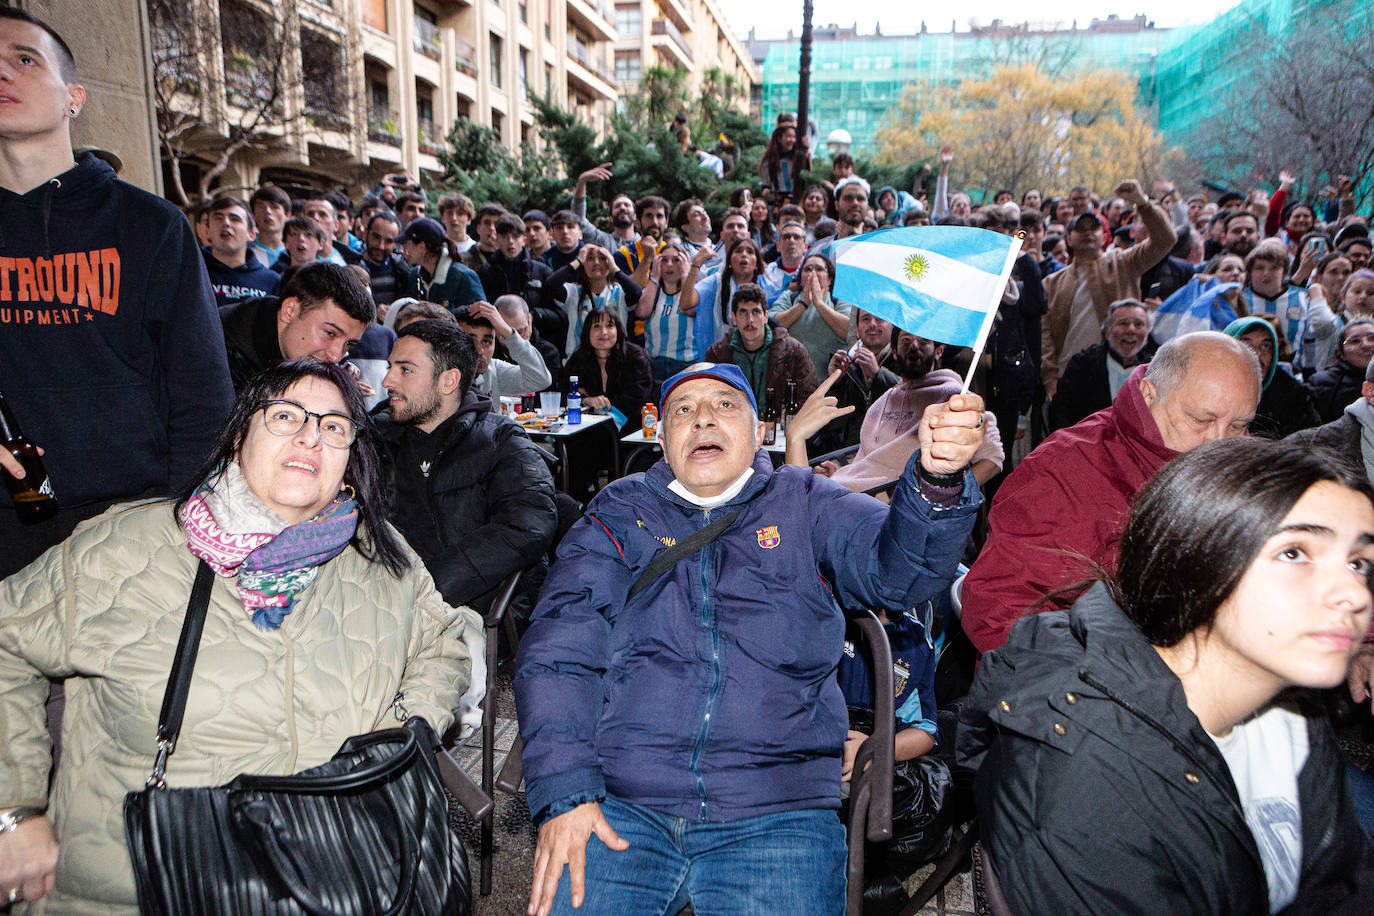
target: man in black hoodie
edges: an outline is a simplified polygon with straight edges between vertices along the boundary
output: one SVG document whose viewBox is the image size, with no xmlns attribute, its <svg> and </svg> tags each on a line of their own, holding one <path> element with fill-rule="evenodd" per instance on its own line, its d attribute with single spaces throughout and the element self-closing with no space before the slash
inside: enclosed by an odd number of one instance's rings
<svg viewBox="0 0 1374 916">
<path fill-rule="evenodd" d="M 485 264 L 477 271 L 488 301 L 494 302 L 503 295 L 512 294 L 521 296 L 532 310 L 540 304 L 543 285 L 552 273 L 552 269 L 545 264 L 531 257 L 524 244 L 526 230 L 524 220 L 513 214 L 503 214 L 496 222 L 495 230 L 497 249 L 487 256 Z"/>
<path fill-rule="evenodd" d="M 283 275 L 282 295 L 248 300 L 223 308 L 220 314 L 234 388 L 239 391 L 256 374 L 283 361 L 309 357 L 333 364 L 341 363 L 376 318 L 376 310 L 367 287 L 352 269 L 321 260 L 290 271 Z"/>
<path fill-rule="evenodd" d="M 74 158 L 69 128 L 87 100 L 69 50 L 56 32 L 24 12 L 0 8 L 0 195 L 0 387 L 28 437 L 45 450 L 44 463 L 61 509 L 56 517 L 34 526 L 19 526 L 7 494 L 0 490 L 0 578 L 19 570 L 48 547 L 63 540 L 77 523 L 122 500 L 175 491 L 191 483 L 227 418 L 233 395 L 210 285 L 197 241 L 186 218 L 170 203 L 119 180 L 108 165 L 90 153 Z M 0 468 L 23 474 L 11 455 L 0 449 Z"/>
<path fill-rule="evenodd" d="M 491 402 L 470 388 L 476 373 L 477 354 L 471 339 L 464 331 L 443 322 L 425 320 L 408 324 L 399 334 L 383 384 L 390 395 L 390 415 L 380 423 L 393 493 L 391 520 L 423 560 L 445 602 L 486 611 L 500 582 L 512 572 L 534 568 L 523 590 L 532 595 L 543 577 L 545 555 L 558 527 L 552 476 L 538 450 L 519 426 L 490 410 Z"/>
<path fill-rule="evenodd" d="M 249 298 L 273 295 L 278 289 L 281 276 L 258 260 L 249 244 L 256 238 L 254 221 L 248 205 L 230 196 L 218 196 L 208 206 L 210 244 L 202 250 L 217 304 L 221 307 Z"/>
</svg>

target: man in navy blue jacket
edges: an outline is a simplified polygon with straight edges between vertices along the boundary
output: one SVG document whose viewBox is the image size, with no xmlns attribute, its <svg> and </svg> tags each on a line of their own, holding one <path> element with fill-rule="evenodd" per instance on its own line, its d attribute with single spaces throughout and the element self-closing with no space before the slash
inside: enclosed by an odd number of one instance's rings
<svg viewBox="0 0 1374 916">
<path fill-rule="evenodd" d="M 207 209 L 209 214 L 211 243 L 202 250 L 218 308 L 246 299 L 274 295 L 279 289 L 280 275 L 258 260 L 250 244 L 256 237 L 254 220 L 247 204 L 231 196 L 221 195 L 213 200 Z"/>
<path fill-rule="evenodd" d="M 837 817 L 847 716 L 835 675 L 845 634 L 842 608 L 882 607 L 900 613 L 948 586 L 982 498 L 967 466 L 983 437 L 982 399 L 964 394 L 926 412 L 920 426 L 920 445 L 887 507 L 801 468 L 773 468 L 761 444 L 763 431 L 749 384 L 734 365 L 698 363 L 664 382 L 660 400 L 663 462 L 603 489 L 564 539 L 519 652 L 515 682 L 530 810 L 539 827 L 530 912 L 675 913 L 689 901 L 698 914 L 781 912 L 838 914 L 844 909 L 844 830 Z M 627 595 L 654 556 L 726 514 L 739 513 L 715 540 L 673 566 L 631 598 Z M 802 408 L 829 416 L 848 412 L 823 395 Z"/>
<path fill-rule="evenodd" d="M 74 158 L 69 127 L 87 100 L 69 50 L 56 33 L 21 10 L 0 9 L 0 229 L 0 387 L 28 437 L 46 450 L 44 461 L 61 509 L 57 516 L 33 526 L 19 526 L 6 493 L 0 489 L 0 578 L 21 568 L 48 547 L 65 539 L 75 525 L 121 500 L 172 492 L 188 484 L 223 426 L 233 401 L 226 355 L 204 262 L 189 223 L 171 203 L 119 180 L 110 166 L 90 153 Z M 7 452 L 0 449 L 0 467 L 23 473 Z"/>
</svg>

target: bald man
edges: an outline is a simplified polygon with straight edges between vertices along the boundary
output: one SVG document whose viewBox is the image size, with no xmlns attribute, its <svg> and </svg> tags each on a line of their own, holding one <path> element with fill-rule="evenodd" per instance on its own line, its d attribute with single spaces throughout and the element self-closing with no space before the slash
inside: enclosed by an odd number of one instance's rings
<svg viewBox="0 0 1374 916">
<path fill-rule="evenodd" d="M 962 585 L 962 623 L 972 642 L 982 653 L 1002 646 L 1014 623 L 1031 612 L 1067 608 L 1083 589 L 1073 587 L 1046 600 L 1048 594 L 1097 577 L 1096 567 L 1114 571 L 1120 537 L 1134 496 L 1165 462 L 1202 443 L 1244 434 L 1257 409 L 1260 392 L 1260 366 L 1252 350 L 1224 334 L 1205 332 L 1180 336 L 1162 346 L 1150 364 L 1137 367 L 1122 386 L 1111 407 L 1054 434 L 1028 456 L 1003 483 L 991 507 L 989 540 Z"/>
</svg>

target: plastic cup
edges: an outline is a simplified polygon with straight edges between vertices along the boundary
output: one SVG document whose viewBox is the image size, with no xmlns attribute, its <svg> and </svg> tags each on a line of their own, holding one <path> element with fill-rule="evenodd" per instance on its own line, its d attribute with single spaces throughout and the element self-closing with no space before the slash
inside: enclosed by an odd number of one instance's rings
<svg viewBox="0 0 1374 916">
<path fill-rule="evenodd" d="M 561 393 L 556 391 L 539 392 L 540 403 L 539 412 L 541 416 L 550 418 L 558 416 L 561 404 Z"/>
</svg>

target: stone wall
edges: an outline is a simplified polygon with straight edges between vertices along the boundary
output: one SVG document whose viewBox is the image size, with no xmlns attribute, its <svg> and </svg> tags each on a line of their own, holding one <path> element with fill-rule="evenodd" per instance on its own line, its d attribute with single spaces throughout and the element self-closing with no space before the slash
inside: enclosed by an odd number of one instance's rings
<svg viewBox="0 0 1374 916">
<path fill-rule="evenodd" d="M 87 90 L 88 100 L 72 129 L 74 146 L 97 146 L 115 152 L 123 161 L 122 179 L 155 193 L 162 194 L 161 166 L 157 146 L 151 83 L 147 15 L 143 0 L 22 0 L 18 5 L 50 24 L 69 44 L 77 61 L 81 81 Z"/>
</svg>

